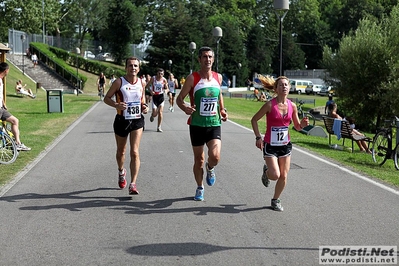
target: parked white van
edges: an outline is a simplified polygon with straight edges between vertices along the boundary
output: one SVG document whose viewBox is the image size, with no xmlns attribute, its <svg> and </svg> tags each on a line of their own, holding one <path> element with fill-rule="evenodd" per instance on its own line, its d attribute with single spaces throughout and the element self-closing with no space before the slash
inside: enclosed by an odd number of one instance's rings
<svg viewBox="0 0 399 266">
<path fill-rule="evenodd" d="M 295 93 L 300 94 L 305 93 L 305 90 L 308 85 L 313 85 L 313 83 L 312 81 L 304 80 L 290 80 L 290 86 L 291 84 L 290 93 Z"/>
</svg>

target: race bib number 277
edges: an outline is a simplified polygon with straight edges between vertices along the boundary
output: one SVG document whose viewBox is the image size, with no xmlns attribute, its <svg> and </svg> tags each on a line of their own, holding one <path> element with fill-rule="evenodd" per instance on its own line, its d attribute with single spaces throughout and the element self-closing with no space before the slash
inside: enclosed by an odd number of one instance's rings
<svg viewBox="0 0 399 266">
<path fill-rule="evenodd" d="M 215 116 L 217 113 L 217 103 L 218 99 L 217 97 L 207 98 L 203 97 L 202 99 L 201 97 L 200 114 L 202 116 Z"/>
</svg>

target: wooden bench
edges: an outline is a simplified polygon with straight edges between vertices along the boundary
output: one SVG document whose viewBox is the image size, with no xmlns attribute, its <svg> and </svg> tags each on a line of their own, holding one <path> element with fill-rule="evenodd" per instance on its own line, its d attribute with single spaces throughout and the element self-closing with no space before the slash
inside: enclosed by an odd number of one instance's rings
<svg viewBox="0 0 399 266">
<path fill-rule="evenodd" d="M 362 140 L 367 142 L 369 147 L 371 141 L 373 140 L 372 139 L 368 137 L 354 134 L 352 132 L 352 128 L 350 127 L 350 123 L 346 120 L 341 120 L 341 129 L 340 133 L 343 140 L 343 144 L 342 144 L 344 147 L 345 139 L 350 139 L 352 144 L 352 153 L 354 150 L 354 142 L 358 141 L 362 141 Z M 331 135 L 335 135 L 335 133 L 333 129 L 334 121 L 336 119 L 327 116 L 323 116 L 324 124 L 327 132 L 329 136 L 329 144 L 331 147 Z"/>
</svg>

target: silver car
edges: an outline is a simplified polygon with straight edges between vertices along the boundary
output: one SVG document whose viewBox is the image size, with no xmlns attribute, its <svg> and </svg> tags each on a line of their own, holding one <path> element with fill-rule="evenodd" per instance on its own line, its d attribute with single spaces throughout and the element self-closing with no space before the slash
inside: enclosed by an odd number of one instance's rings
<svg viewBox="0 0 399 266">
<path fill-rule="evenodd" d="M 319 94 L 323 86 L 324 85 L 314 84 L 313 85 L 309 85 L 305 88 L 305 92 L 307 95 L 311 94 L 315 95 Z"/>
<path fill-rule="evenodd" d="M 319 93 L 320 96 L 326 96 L 330 94 L 332 94 L 333 96 L 334 92 L 332 91 L 332 87 L 330 86 L 326 86 L 326 85 L 322 87 Z"/>
</svg>

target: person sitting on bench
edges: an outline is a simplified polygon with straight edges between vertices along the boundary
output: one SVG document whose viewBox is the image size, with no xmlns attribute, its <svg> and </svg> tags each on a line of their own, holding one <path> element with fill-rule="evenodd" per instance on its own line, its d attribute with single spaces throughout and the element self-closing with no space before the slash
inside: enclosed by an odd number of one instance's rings
<svg viewBox="0 0 399 266">
<path fill-rule="evenodd" d="M 17 93 L 18 93 L 29 96 L 30 97 L 33 99 L 37 98 L 36 97 L 36 95 L 34 95 L 31 89 L 26 89 L 26 84 L 24 85 L 22 85 L 22 80 L 18 80 L 16 83 L 16 87 L 15 88 Z"/>
<path fill-rule="evenodd" d="M 337 104 L 335 103 L 331 103 L 328 108 L 329 113 L 329 117 L 335 118 L 336 119 L 345 120 L 347 119 L 343 119 L 338 113 L 337 115 Z M 368 147 L 367 142 L 364 140 L 359 140 L 355 142 L 358 144 L 356 145 L 358 145 L 361 152 L 366 152 L 371 154 L 372 153 Z M 352 128 L 352 134 L 358 135 L 361 136 L 366 136 L 360 132 L 353 127 Z M 353 120 L 352 118 L 347 121 L 351 124 L 354 124 L 354 119 Z"/>
</svg>

